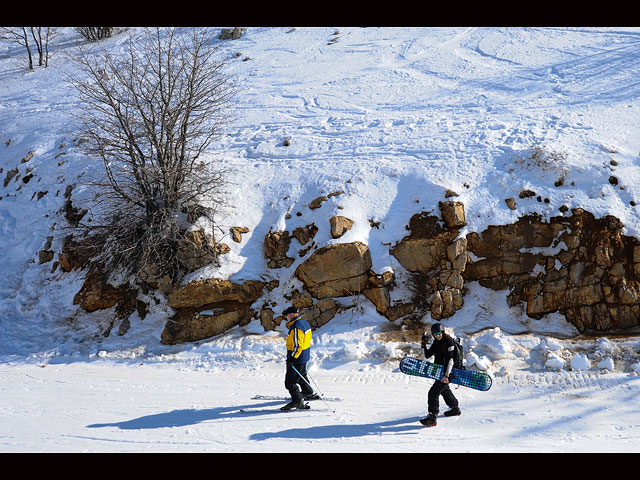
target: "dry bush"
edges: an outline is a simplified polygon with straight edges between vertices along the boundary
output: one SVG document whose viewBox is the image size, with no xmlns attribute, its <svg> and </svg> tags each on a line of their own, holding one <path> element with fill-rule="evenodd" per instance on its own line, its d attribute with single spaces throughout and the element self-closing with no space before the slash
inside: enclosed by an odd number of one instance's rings
<svg viewBox="0 0 640 480">
<path fill-rule="evenodd" d="M 157 29 L 145 29 L 128 39 L 122 54 L 114 55 L 103 49 L 81 47 L 75 62 L 79 72 L 69 77 L 77 92 L 81 107 L 78 116 L 79 134 L 84 140 L 79 146 L 89 158 L 102 160 L 102 175 L 90 183 L 98 199 L 81 225 L 82 235 L 95 240 L 97 259 L 112 273 L 136 273 L 151 264 L 175 280 L 181 273 L 177 257 L 179 244 L 184 235 L 186 216 L 197 210 L 214 226 L 215 209 L 223 203 L 224 169 L 214 162 L 204 162 L 202 157 L 208 147 L 219 135 L 226 122 L 235 88 L 232 78 L 224 73 L 224 62 L 218 61 L 213 32 L 207 29 Z"/>
</svg>

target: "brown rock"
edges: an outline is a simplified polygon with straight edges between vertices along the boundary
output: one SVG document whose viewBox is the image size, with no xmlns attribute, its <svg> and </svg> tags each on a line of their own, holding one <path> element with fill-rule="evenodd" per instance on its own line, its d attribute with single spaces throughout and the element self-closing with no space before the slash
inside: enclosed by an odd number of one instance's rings
<svg viewBox="0 0 640 480">
<path fill-rule="evenodd" d="M 295 260 L 286 255 L 288 251 L 291 238 L 288 231 L 281 231 L 277 232 L 270 232 L 265 236 L 264 245 L 264 251 L 265 255 L 268 260 L 267 264 L 268 268 L 275 269 L 285 267 L 287 268 L 291 266 Z"/>
<path fill-rule="evenodd" d="M 168 297 L 168 305 L 173 308 L 200 308 L 207 305 L 232 302 L 243 304 L 251 304 L 261 296 L 265 285 L 265 282 L 250 281 L 240 284 L 235 284 L 228 280 L 224 280 L 214 278 L 191 282 L 174 290 Z"/>
<path fill-rule="evenodd" d="M 314 330 L 328 323 L 338 313 L 344 308 L 331 298 L 326 298 L 318 301 L 316 305 L 304 311 L 303 316 L 309 323 L 313 331 Z"/>
<path fill-rule="evenodd" d="M 347 231 L 352 227 L 354 222 L 348 218 L 343 216 L 335 216 L 330 218 L 330 229 L 332 237 L 335 239 L 340 237 Z"/>
<path fill-rule="evenodd" d="M 381 274 L 377 274 L 371 270 L 369 273 L 369 282 L 372 286 L 377 287 L 387 286 L 391 284 L 395 280 L 395 276 L 394 272 L 390 271 L 386 271 Z"/>
<path fill-rule="evenodd" d="M 444 202 L 439 202 L 439 206 L 441 211 L 444 222 L 449 229 L 456 229 L 465 226 L 466 222 L 464 206 L 463 202 L 451 201 Z"/>
<path fill-rule="evenodd" d="M 74 241 L 72 234 L 63 239 L 62 249 L 58 256 L 59 265 L 63 271 L 68 272 L 85 266 L 89 260 L 93 250 L 89 245 L 82 241 L 78 242 Z"/>
<path fill-rule="evenodd" d="M 274 313 L 272 309 L 268 308 L 264 308 L 260 310 L 260 321 L 265 331 L 271 331 L 276 329 L 280 325 L 279 321 L 274 320 Z M 281 321 L 283 317 L 279 317 Z"/>
<path fill-rule="evenodd" d="M 47 262 L 51 261 L 54 257 L 54 252 L 49 250 L 42 250 L 38 252 L 39 260 L 39 264 L 47 263 Z"/>
<path fill-rule="evenodd" d="M 339 297 L 358 294 L 364 290 L 368 281 L 368 272 L 371 267 L 371 259 L 368 246 L 360 242 L 330 245 L 317 250 L 297 268 L 295 274 L 304 284 L 306 289 L 316 298 Z"/>
<path fill-rule="evenodd" d="M 195 312 L 191 309 L 182 309 L 178 311 L 166 325 L 161 335 L 161 343 L 166 344 L 175 344 L 196 341 L 218 335 L 238 325 L 242 325 L 247 323 L 251 320 L 252 312 L 247 308 L 227 311 L 207 313 L 203 312 L 201 313 Z"/>
<path fill-rule="evenodd" d="M 397 259 L 404 268 L 411 272 L 420 273 L 426 275 L 440 265 L 441 260 L 447 258 L 447 250 L 453 239 L 457 236 L 457 232 L 446 232 L 433 238 L 415 238 L 407 237 L 390 249 L 390 253 Z"/>
<path fill-rule="evenodd" d="M 320 196 L 309 203 L 309 208 L 313 210 L 318 209 L 322 206 L 322 203 L 328 200 L 328 196 Z"/>
<path fill-rule="evenodd" d="M 232 236 L 233 241 L 237 243 L 241 243 L 242 241 L 242 234 L 247 233 L 248 233 L 249 229 L 245 227 L 239 227 L 235 226 L 230 228 L 230 232 Z"/>
<path fill-rule="evenodd" d="M 303 227 L 296 228 L 293 232 L 293 236 L 298 240 L 301 245 L 305 245 L 314 238 L 318 231 L 318 227 L 314 224 L 310 224 Z"/>
<path fill-rule="evenodd" d="M 80 306 L 85 310 L 89 312 L 111 308 L 126 298 L 129 293 L 127 287 L 115 287 L 107 283 L 102 274 L 97 271 L 90 271 L 85 275 L 85 280 L 79 292 L 74 296 L 73 303 Z"/>
<path fill-rule="evenodd" d="M 390 307 L 390 297 L 389 293 L 388 288 L 384 287 L 372 287 L 364 289 L 364 294 L 375 306 L 377 312 L 383 315 L 387 312 Z"/>
<path fill-rule="evenodd" d="M 216 249 L 216 245 L 212 236 L 206 233 L 201 229 L 195 229 L 186 232 L 178 245 L 178 250 L 177 254 L 180 265 L 188 272 L 192 272 L 207 265 L 215 262 L 217 257 L 217 252 L 223 249 Z"/>
</svg>

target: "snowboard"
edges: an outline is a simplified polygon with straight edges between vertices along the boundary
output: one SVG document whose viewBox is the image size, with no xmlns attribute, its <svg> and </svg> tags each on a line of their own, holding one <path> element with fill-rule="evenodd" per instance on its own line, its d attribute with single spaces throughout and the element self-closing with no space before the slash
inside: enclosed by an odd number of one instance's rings
<svg viewBox="0 0 640 480">
<path fill-rule="evenodd" d="M 444 367 L 440 365 L 413 357 L 408 356 L 402 359 L 400 363 L 400 369 L 403 374 L 411 375 L 439 380 L 443 377 Z M 488 391 L 492 385 L 492 378 L 487 374 L 482 372 L 453 368 L 449 379 L 450 383 L 463 386 L 482 391 Z"/>
</svg>

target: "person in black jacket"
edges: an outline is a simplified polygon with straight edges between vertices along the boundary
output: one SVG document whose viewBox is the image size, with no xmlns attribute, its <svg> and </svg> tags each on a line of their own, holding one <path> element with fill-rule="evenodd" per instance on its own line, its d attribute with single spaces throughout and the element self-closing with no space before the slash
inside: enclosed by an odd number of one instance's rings
<svg viewBox="0 0 640 480">
<path fill-rule="evenodd" d="M 445 402 L 450 409 L 443 414 L 446 416 L 456 416 L 461 414 L 458 401 L 449 387 L 449 376 L 452 370 L 454 362 L 454 352 L 455 350 L 454 339 L 444 332 L 444 328 L 440 323 L 436 323 L 431 326 L 431 332 L 434 338 L 434 342 L 427 348 L 426 344 L 427 338 L 427 334 L 423 333 L 421 345 L 424 351 L 425 360 L 434 357 L 434 363 L 444 366 L 444 374 L 441 380 L 436 380 L 428 392 L 428 416 L 420 420 L 422 424 L 429 427 L 436 426 L 437 422 L 436 418 L 439 412 L 439 398 L 441 394 Z"/>
</svg>

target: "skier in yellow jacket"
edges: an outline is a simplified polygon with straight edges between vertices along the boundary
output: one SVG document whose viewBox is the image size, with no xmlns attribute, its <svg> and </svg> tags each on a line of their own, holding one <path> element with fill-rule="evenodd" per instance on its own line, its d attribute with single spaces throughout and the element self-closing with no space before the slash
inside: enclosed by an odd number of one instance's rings
<svg viewBox="0 0 640 480">
<path fill-rule="evenodd" d="M 302 316 L 296 307 L 289 307 L 282 313 L 286 320 L 286 325 L 289 330 L 286 340 L 287 355 L 286 363 L 285 387 L 291 395 L 291 401 L 281 409 L 288 410 L 295 408 L 300 409 L 306 409 L 310 407 L 302 400 L 315 400 L 321 398 L 312 391 L 307 375 L 307 363 L 310 359 L 310 350 L 312 334 L 311 328 L 309 324 Z"/>
</svg>

